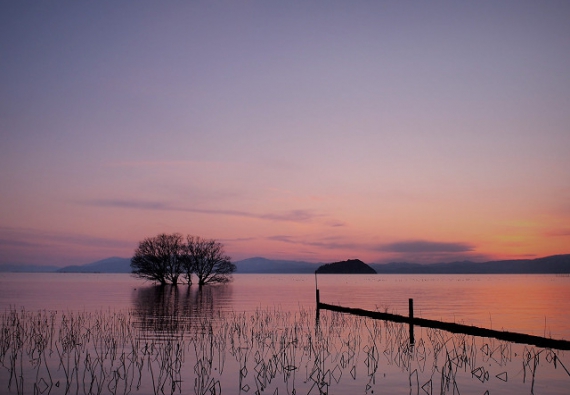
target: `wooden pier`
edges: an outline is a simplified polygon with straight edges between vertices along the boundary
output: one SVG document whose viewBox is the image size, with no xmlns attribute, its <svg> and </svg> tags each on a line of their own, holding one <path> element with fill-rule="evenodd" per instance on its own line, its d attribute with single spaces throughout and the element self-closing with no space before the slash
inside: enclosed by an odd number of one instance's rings
<svg viewBox="0 0 570 395">
<path fill-rule="evenodd" d="M 407 316 L 382 312 L 340 306 L 320 302 L 320 297 L 319 290 L 316 289 L 317 318 L 320 310 L 327 310 L 350 314 L 388 321 L 405 323 L 409 324 L 410 336 L 410 343 L 414 345 L 414 325 L 430 328 L 439 329 L 454 333 L 459 333 L 474 336 L 492 338 L 517 343 L 532 345 L 544 348 L 548 348 L 560 350 L 570 350 L 570 341 L 565 340 L 561 340 L 513 332 L 494 330 L 467 325 L 414 317 L 413 310 L 413 299 L 409 299 L 409 315 Z"/>
</svg>

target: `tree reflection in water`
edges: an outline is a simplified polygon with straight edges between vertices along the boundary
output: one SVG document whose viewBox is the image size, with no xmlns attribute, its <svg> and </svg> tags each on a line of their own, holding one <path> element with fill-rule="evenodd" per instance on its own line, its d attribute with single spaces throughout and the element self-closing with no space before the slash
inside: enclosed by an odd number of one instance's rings
<svg viewBox="0 0 570 395">
<path fill-rule="evenodd" d="M 222 319 L 223 312 L 227 311 L 232 289 L 230 283 L 204 287 L 178 286 L 151 286 L 138 289 L 133 301 L 133 311 L 136 318 L 135 325 L 149 336 L 179 336 L 197 326 L 202 326 L 207 322 L 218 321 Z"/>
<path fill-rule="evenodd" d="M 229 289 L 222 287 L 207 287 L 201 293 L 173 287 L 143 288 L 137 294 L 133 310 L 124 312 L 62 312 L 10 310 L 0 315 L 0 387 L 4 394 L 78 394 L 175 394 L 179 393 L 212 394 L 326 394 L 343 393 L 468 394 L 473 393 L 566 394 L 570 383 L 569 360 L 565 352 L 515 344 L 497 340 L 456 334 L 434 329 L 419 329 L 411 346 L 407 325 L 331 312 L 321 313 L 318 322 L 313 311 L 258 310 L 253 312 L 231 312 L 217 304 Z"/>
</svg>

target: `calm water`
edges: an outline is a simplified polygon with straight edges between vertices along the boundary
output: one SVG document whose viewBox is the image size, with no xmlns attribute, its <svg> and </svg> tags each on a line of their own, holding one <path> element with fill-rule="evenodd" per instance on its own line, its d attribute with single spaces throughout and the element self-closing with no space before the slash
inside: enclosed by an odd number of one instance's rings
<svg viewBox="0 0 570 395">
<path fill-rule="evenodd" d="M 414 299 L 415 316 L 471 324 L 494 329 L 501 329 L 570 340 L 570 277 L 543 275 L 413 275 L 360 276 L 320 275 L 318 279 L 322 302 L 360 308 L 407 314 L 409 297 Z M 127 274 L 40 274 L 0 273 L 0 308 L 12 306 L 29 310 L 43 309 L 58 310 L 90 311 L 102 309 L 122 310 L 152 303 L 155 287 Z M 188 303 L 195 305 L 195 312 L 208 308 L 224 311 L 254 311 L 259 308 L 279 308 L 291 312 L 301 307 L 315 309 L 315 277 L 311 275 L 271 275 L 237 274 L 231 284 L 206 288 L 201 298 L 209 301 L 209 306 L 197 306 L 194 300 L 198 295 L 196 285 L 190 288 Z M 179 285 L 177 294 L 183 299 L 188 295 L 188 287 Z"/>
<path fill-rule="evenodd" d="M 405 325 L 324 312 L 317 321 L 315 315 L 315 277 L 311 275 L 235 275 L 232 284 L 205 287 L 200 293 L 195 285 L 160 288 L 122 274 L 11 274 L 0 274 L 0 312 L 3 310 L 0 358 L 0 393 L 197 393 L 267 393 L 271 394 L 314 393 L 395 393 L 410 394 L 461 393 L 566 394 L 570 384 L 570 353 L 416 327 L 416 344 L 410 346 L 408 329 Z M 415 316 L 570 340 L 570 277 L 513 275 L 432 275 L 349 276 L 322 275 L 317 278 L 322 302 L 345 306 L 407 314 L 408 298 L 414 298 Z"/>
</svg>

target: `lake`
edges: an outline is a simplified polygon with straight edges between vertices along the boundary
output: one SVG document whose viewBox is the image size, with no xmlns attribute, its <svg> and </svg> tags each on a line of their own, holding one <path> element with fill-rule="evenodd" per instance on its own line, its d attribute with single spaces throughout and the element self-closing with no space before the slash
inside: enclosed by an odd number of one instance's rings
<svg viewBox="0 0 570 395">
<path fill-rule="evenodd" d="M 140 394 L 170 393 L 223 394 L 314 394 L 325 393 L 478 394 L 491 393 L 566 394 L 570 381 L 570 352 L 457 334 L 423 327 L 415 327 L 415 343 L 411 344 L 407 325 L 321 310 L 317 321 L 315 306 L 315 285 L 319 287 L 321 302 L 407 315 L 409 297 L 414 299 L 414 316 L 555 338 L 570 340 L 570 277 L 549 275 L 322 275 L 286 275 L 236 274 L 231 284 L 204 287 L 200 292 L 196 285 L 160 288 L 125 274 L 43 274 L 1 273 L 0 278 L 0 309 L 2 313 L 0 340 L 0 393 L 81 394 L 85 393 Z"/>
</svg>

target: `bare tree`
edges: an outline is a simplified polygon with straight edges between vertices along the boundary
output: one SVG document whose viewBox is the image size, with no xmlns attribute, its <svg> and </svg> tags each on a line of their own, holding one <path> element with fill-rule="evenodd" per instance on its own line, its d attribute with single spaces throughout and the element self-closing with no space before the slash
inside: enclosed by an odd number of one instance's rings
<svg viewBox="0 0 570 395">
<path fill-rule="evenodd" d="M 194 236 L 188 236 L 186 240 L 186 255 L 184 260 L 184 269 L 189 283 L 191 283 L 192 272 L 198 277 L 198 285 L 202 286 L 209 283 L 224 283 L 231 280 L 231 275 L 237 267 L 231 262 L 231 258 L 225 254 L 222 244 L 212 239 L 205 239 Z"/>
<path fill-rule="evenodd" d="M 158 236 L 144 239 L 139 245 L 131 259 L 131 263 L 132 273 L 141 278 L 156 281 L 163 285 L 170 281 L 175 286 L 183 270 L 182 263 L 183 254 L 185 249 L 182 235 L 176 233 L 172 234 L 159 234 Z"/>
</svg>

